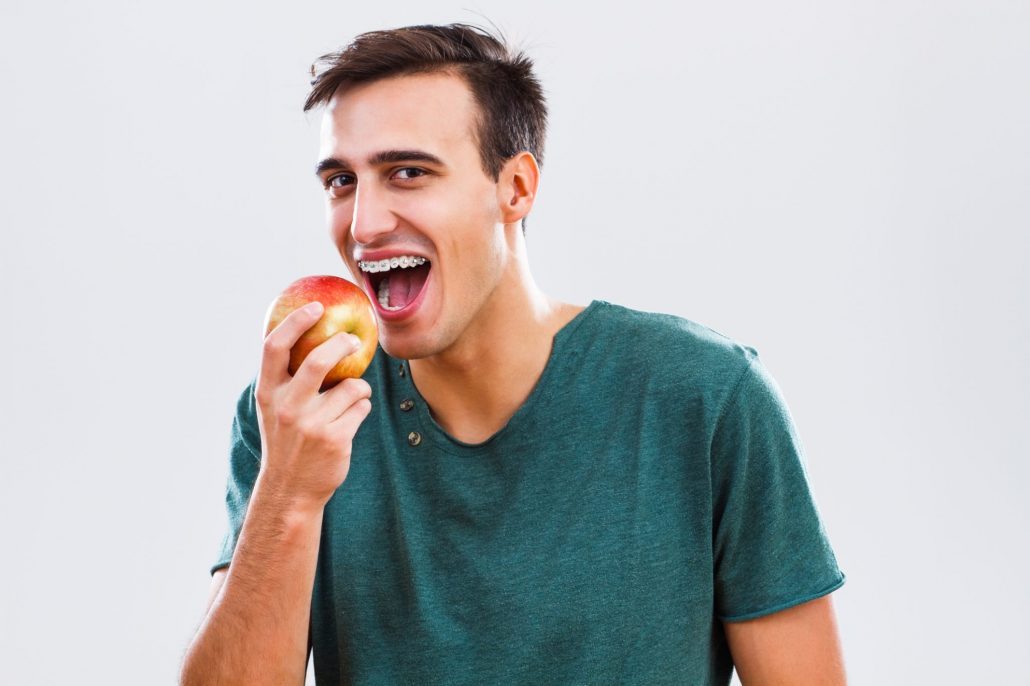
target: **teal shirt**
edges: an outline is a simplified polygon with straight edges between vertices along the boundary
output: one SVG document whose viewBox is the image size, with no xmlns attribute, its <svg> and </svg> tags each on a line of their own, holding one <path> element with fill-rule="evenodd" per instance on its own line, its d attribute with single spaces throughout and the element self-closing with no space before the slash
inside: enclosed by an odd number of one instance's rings
<svg viewBox="0 0 1030 686">
<path fill-rule="evenodd" d="M 640 312 L 596 299 L 556 334 L 544 373 L 524 403 L 501 430 L 479 445 L 455 440 L 435 421 L 412 379 L 408 363 L 378 351 L 364 377 L 372 387 L 373 408 L 355 436 L 349 475 L 326 505 L 311 608 L 311 626 L 315 672 L 319 684 L 729 684 L 732 664 L 721 622 L 762 616 L 830 593 L 844 583 L 810 492 L 801 444 L 783 397 L 755 351 L 694 322 L 670 315 Z M 232 430 L 227 498 L 229 526 L 215 570 L 230 562 L 259 465 L 261 445 L 251 381 L 240 397 Z"/>
</svg>

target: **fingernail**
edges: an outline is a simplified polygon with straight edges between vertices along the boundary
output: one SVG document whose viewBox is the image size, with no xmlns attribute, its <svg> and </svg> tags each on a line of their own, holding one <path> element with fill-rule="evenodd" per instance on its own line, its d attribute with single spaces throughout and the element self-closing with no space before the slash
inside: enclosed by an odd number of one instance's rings
<svg viewBox="0 0 1030 686">
<path fill-rule="evenodd" d="M 351 343 L 353 348 L 357 348 L 361 346 L 361 339 L 354 335 L 350 335 Z"/>
<path fill-rule="evenodd" d="M 305 306 L 306 312 L 311 315 L 320 314 L 323 308 L 322 304 L 318 300 Z"/>
</svg>

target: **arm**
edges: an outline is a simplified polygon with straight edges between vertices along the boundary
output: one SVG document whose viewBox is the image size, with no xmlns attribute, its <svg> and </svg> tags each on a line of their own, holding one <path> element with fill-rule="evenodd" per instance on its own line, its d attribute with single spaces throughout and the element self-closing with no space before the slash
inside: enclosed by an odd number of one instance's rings
<svg viewBox="0 0 1030 686">
<path fill-rule="evenodd" d="M 305 512 L 288 508 L 271 496 L 259 476 L 232 564 L 215 574 L 224 576 L 224 582 L 214 592 L 209 611 L 185 657 L 181 677 L 182 686 L 213 683 L 263 684 L 304 684 L 307 661 L 308 627 L 322 516 L 321 510 Z"/>
<path fill-rule="evenodd" d="M 254 485 L 247 495 L 239 535 L 228 570 L 218 570 L 225 578 L 213 580 L 209 609 L 184 658 L 179 680 L 183 686 L 220 685 L 303 684 L 307 664 L 310 612 L 324 506 L 345 479 L 349 469 L 352 441 L 360 425 L 370 411 L 370 386 L 363 379 L 347 379 L 323 393 L 319 388 L 330 369 L 359 346 L 355 336 L 338 334 L 323 342 L 305 358 L 294 376 L 287 371 L 290 352 L 299 337 L 316 322 L 321 309 L 297 309 L 266 337 L 261 370 L 252 397 L 252 406 L 244 411 L 243 425 L 258 426 L 261 442 L 260 454 L 249 447 L 250 454 L 241 453 L 244 463 L 252 457 L 260 463 L 259 469 L 232 477 Z"/>
<path fill-rule="evenodd" d="M 754 357 L 727 405 L 713 443 L 712 457 L 716 612 L 723 621 L 724 631 L 741 682 L 747 686 L 819 684 L 837 686 L 845 683 L 841 648 L 829 594 L 845 582 L 822 525 L 806 473 L 801 440 L 781 392 L 766 368 Z M 816 598 L 787 608 L 791 599 Z"/>
<path fill-rule="evenodd" d="M 829 595 L 756 619 L 737 622 L 723 622 L 726 636 L 741 683 L 745 686 L 776 686 L 781 685 L 802 686 L 845 686 L 846 680 L 843 658 L 832 601 Z"/>
</svg>

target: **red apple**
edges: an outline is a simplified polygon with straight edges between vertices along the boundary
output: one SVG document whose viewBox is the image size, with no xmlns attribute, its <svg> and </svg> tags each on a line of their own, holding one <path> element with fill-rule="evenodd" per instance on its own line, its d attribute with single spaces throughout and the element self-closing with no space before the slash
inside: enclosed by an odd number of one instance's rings
<svg viewBox="0 0 1030 686">
<path fill-rule="evenodd" d="M 373 306 L 362 289 L 346 279 L 328 275 L 302 277 L 291 284 L 270 304 L 265 317 L 265 337 L 290 313 L 314 301 L 320 301 L 324 308 L 321 318 L 298 339 L 291 351 L 288 372 L 294 375 L 306 357 L 314 348 L 338 332 L 346 332 L 357 336 L 361 341 L 361 348 L 344 358 L 328 372 L 319 390 L 325 391 L 347 378 L 358 378 L 364 373 L 376 352 L 378 340 L 378 327 Z"/>
</svg>

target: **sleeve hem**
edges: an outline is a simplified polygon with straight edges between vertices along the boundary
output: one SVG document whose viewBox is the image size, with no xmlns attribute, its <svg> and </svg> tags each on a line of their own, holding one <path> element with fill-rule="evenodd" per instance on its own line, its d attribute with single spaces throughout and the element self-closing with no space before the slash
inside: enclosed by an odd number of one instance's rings
<svg viewBox="0 0 1030 686">
<path fill-rule="evenodd" d="M 210 574 L 213 576 L 215 572 L 221 569 L 228 567 L 231 561 L 232 560 L 225 560 L 217 563 L 210 568 Z"/>
<path fill-rule="evenodd" d="M 719 620 L 727 622 L 736 622 L 754 619 L 778 612 L 817 599 L 841 588 L 845 584 L 846 576 L 840 571 L 840 579 L 829 586 L 815 593 L 797 598 L 760 610 L 744 614 L 728 616 L 719 616 Z"/>
</svg>

